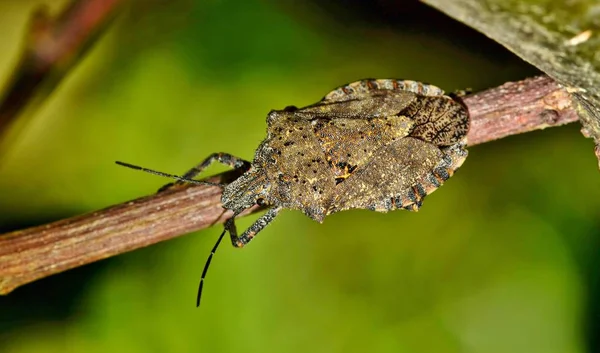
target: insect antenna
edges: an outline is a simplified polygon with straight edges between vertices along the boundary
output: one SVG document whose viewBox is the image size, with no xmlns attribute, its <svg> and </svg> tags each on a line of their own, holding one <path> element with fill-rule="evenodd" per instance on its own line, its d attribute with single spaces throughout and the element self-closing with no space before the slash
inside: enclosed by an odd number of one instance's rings
<svg viewBox="0 0 600 353">
<path fill-rule="evenodd" d="M 147 168 L 123 162 L 117 161 L 115 163 L 122 166 L 132 169 L 137 170 L 160 176 L 173 179 L 184 182 L 200 185 L 207 185 L 223 187 L 223 184 L 216 183 L 196 180 L 172 174 L 162 172 Z"/>
<path fill-rule="evenodd" d="M 208 257 L 203 270 L 202 273 L 199 285 L 196 303 L 196 306 L 199 307 L 202 293 L 204 279 L 205 279 L 206 275 L 212 259 L 225 234 L 227 231 L 227 229 L 224 229 L 211 251 L 210 255 Z"/>
</svg>

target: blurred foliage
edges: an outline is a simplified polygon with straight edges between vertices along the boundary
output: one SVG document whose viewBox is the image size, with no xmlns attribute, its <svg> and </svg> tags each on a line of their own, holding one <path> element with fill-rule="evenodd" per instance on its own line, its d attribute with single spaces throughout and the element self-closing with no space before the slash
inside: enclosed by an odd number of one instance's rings
<svg viewBox="0 0 600 353">
<path fill-rule="evenodd" d="M 600 294 L 598 264 L 600 190 L 594 157 L 575 125 L 505 139 L 470 149 L 470 157 L 454 178 L 427 199 L 421 211 L 383 214 L 360 210 L 338 213 L 319 225 L 298 212 L 285 212 L 248 247 L 242 250 L 222 246 L 207 278 L 202 308 L 194 309 L 195 290 L 204 261 L 221 228 L 214 228 L 39 281 L 0 298 L 0 352 L 365 352 L 577 352 L 598 349 L 599 307 L 592 298 Z M 398 77 L 430 82 L 450 91 L 471 86 L 476 91 L 538 72 L 487 38 L 420 4 L 396 5 L 392 2 L 298 2 L 214 0 L 138 1 L 130 4 L 111 29 L 46 102 L 0 166 L 0 227 L 9 230 L 86 212 L 153 192 L 166 181 L 113 165 L 118 159 L 170 172 L 182 172 L 214 151 L 227 151 L 248 159 L 265 134 L 265 114 L 271 109 L 314 103 L 335 86 L 366 77 Z M 0 79 L 8 75 L 18 52 L 27 17 L 37 1 L 0 1 L 0 44 Z M 251 217 L 238 221 L 240 230 L 252 222 Z"/>
</svg>

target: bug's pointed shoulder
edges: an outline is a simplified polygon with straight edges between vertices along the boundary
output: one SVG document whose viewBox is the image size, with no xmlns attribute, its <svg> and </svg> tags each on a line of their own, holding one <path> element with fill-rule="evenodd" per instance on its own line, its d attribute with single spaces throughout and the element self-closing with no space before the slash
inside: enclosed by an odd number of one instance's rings
<svg viewBox="0 0 600 353">
<path fill-rule="evenodd" d="M 328 93 L 321 101 L 342 101 L 359 98 L 364 96 L 371 95 L 375 92 L 384 90 L 393 91 L 406 91 L 425 96 L 441 96 L 446 93 L 440 88 L 433 85 L 411 80 L 393 79 L 363 79 L 339 87 Z"/>
</svg>

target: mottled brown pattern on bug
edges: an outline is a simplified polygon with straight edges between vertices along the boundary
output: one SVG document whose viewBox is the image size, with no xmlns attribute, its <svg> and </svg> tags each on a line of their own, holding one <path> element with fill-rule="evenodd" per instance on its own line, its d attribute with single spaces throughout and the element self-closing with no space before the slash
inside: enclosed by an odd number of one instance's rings
<svg viewBox="0 0 600 353">
<path fill-rule="evenodd" d="M 215 153 L 183 176 L 187 178 L 193 177 L 215 160 L 245 171 L 242 176 L 223 187 L 222 206 L 235 214 L 225 225 L 234 245 L 240 247 L 248 243 L 285 208 L 299 210 L 320 223 L 329 214 L 349 209 L 367 209 L 383 212 L 400 208 L 415 211 L 421 207 L 424 198 L 443 184 L 466 159 L 465 139 L 470 123 L 467 109 L 458 98 L 447 96 L 440 88 L 415 81 L 386 79 L 367 79 L 348 84 L 331 91 L 319 102 L 303 108 L 290 107 L 269 112 L 267 119 L 267 137 L 259 146 L 251 163 L 225 153 Z M 255 204 L 271 206 L 270 210 L 238 237 L 234 222 L 234 216 Z"/>
<path fill-rule="evenodd" d="M 436 87 L 412 81 L 364 80 L 346 85 L 331 92 L 320 102 L 304 108 L 289 107 L 283 110 L 274 110 L 268 114 L 268 136 L 258 149 L 251 169 L 239 182 L 253 180 L 259 188 L 234 183 L 225 188 L 224 203 L 226 208 L 238 209 L 248 207 L 248 203 L 239 204 L 240 196 L 228 198 L 229 189 L 238 190 L 244 188 L 247 196 L 264 199 L 266 203 L 284 208 L 297 209 L 321 223 L 326 215 L 346 209 L 363 208 L 384 212 L 397 208 L 418 210 L 424 197 L 442 184 L 462 163 L 467 156 L 462 142 L 468 130 L 469 124 L 468 114 L 464 106 Z"/>
<path fill-rule="evenodd" d="M 269 112 L 267 119 L 267 137 L 257 148 L 253 162 L 249 162 L 226 153 L 214 153 L 181 177 L 123 163 L 122 165 L 177 179 L 180 182 L 207 183 L 192 179 L 215 161 L 231 166 L 243 174 L 231 183 L 224 185 L 221 201 L 224 208 L 233 211 L 233 216 L 225 222 L 225 229 L 214 246 L 202 272 L 197 301 L 199 306 L 203 282 L 212 258 L 225 233 L 229 232 L 232 244 L 237 247 L 244 247 L 285 208 L 299 210 L 320 223 L 329 214 L 350 209 L 367 209 L 382 212 L 398 209 L 418 211 L 425 197 L 434 191 L 450 178 L 466 159 L 465 140 L 470 122 L 467 108 L 459 99 L 447 96 L 437 87 L 415 81 L 386 79 L 367 79 L 348 84 L 331 91 L 318 103 L 302 108 L 292 106 Z M 239 236 L 235 224 L 235 216 L 255 205 L 271 207 Z"/>
</svg>

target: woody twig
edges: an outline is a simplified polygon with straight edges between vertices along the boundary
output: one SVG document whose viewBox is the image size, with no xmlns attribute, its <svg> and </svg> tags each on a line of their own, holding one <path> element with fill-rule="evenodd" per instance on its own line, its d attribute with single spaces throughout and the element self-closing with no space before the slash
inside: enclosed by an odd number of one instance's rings
<svg viewBox="0 0 600 353">
<path fill-rule="evenodd" d="M 44 225 L 0 235 L 0 294 L 6 294 L 20 286 L 38 279 L 86 264 L 173 238 L 223 222 L 232 215 L 220 206 L 220 187 L 197 185 L 182 185 L 182 186 L 98 211 Z M 470 111 L 472 124 L 467 138 L 471 146 L 522 133 L 573 122 L 579 119 L 572 107 L 570 95 L 546 75 L 504 85 L 465 97 L 464 101 Z M 226 182 L 238 176 L 233 171 L 215 176 L 209 181 Z M 259 208 L 251 208 L 246 214 L 254 212 Z"/>
</svg>

